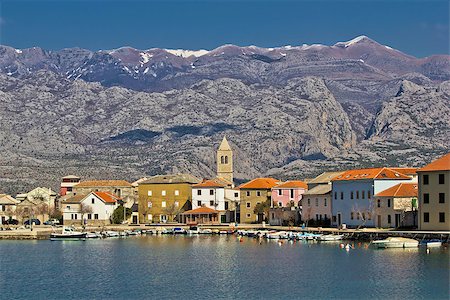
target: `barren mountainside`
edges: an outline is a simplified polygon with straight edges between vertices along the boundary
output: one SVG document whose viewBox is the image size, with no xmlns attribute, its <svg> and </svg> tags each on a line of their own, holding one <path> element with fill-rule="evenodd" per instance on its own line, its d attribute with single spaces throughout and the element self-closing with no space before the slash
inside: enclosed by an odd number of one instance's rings
<svg viewBox="0 0 450 300">
<path fill-rule="evenodd" d="M 59 51 L 47 51 L 37 48 L 19 50 L 4 46 L 0 49 L 0 192 L 17 193 L 39 185 L 56 187 L 62 176 L 72 173 L 88 178 L 120 178 L 132 181 L 142 176 L 170 172 L 189 172 L 199 177 L 210 177 L 215 173 L 214 151 L 224 134 L 235 151 L 235 177 L 240 180 L 262 175 L 302 178 L 318 175 L 319 171 L 371 165 L 401 165 L 418 166 L 449 150 L 450 130 L 450 68 L 449 55 L 418 59 L 377 43 L 366 37 L 360 37 L 350 41 L 328 46 L 318 45 L 269 49 L 228 45 L 209 51 L 192 52 L 157 49 L 142 51 L 131 48 L 94 52 L 82 49 L 66 49 Z"/>
</svg>

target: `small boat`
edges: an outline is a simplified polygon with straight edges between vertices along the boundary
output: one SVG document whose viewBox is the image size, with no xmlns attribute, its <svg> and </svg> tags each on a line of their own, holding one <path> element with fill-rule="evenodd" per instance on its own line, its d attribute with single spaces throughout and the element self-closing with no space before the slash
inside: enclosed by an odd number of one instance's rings
<svg viewBox="0 0 450 300">
<path fill-rule="evenodd" d="M 118 237 L 121 235 L 118 232 L 114 231 L 105 231 L 104 234 L 104 236 L 109 237 Z"/>
<path fill-rule="evenodd" d="M 317 241 L 323 241 L 321 242 L 328 241 L 338 241 L 343 239 L 343 235 L 340 235 L 329 234 L 325 235 L 322 235 L 318 237 L 317 236 Z"/>
<path fill-rule="evenodd" d="M 429 240 L 424 240 L 418 245 L 423 246 L 428 248 L 441 247 L 442 245 L 442 241 L 438 239 L 431 239 Z"/>
<path fill-rule="evenodd" d="M 177 228 L 173 228 L 172 233 L 175 234 L 187 234 L 187 231 L 186 230 L 182 228 L 176 227 Z"/>
<path fill-rule="evenodd" d="M 214 232 L 210 229 L 200 229 L 199 232 L 199 234 L 211 234 Z"/>
<path fill-rule="evenodd" d="M 79 240 L 86 240 L 86 237 L 87 233 L 83 232 L 79 232 L 75 231 L 73 227 L 68 227 L 64 226 L 62 232 L 63 233 L 53 233 L 49 236 L 51 241 L 64 240 L 78 241 Z"/>
<path fill-rule="evenodd" d="M 418 247 L 419 242 L 416 240 L 408 238 L 398 237 L 388 237 L 387 239 L 381 240 L 372 241 L 373 245 L 379 248 L 413 248 Z"/>
<path fill-rule="evenodd" d="M 267 238 L 270 239 L 286 239 L 288 238 L 288 234 L 286 232 L 282 231 L 278 232 L 275 232 L 267 234 Z"/>
<path fill-rule="evenodd" d="M 102 235 L 99 233 L 93 232 L 89 232 L 87 233 L 86 234 L 86 238 L 90 239 L 101 238 L 102 238 Z"/>
<path fill-rule="evenodd" d="M 187 232 L 190 236 L 191 235 L 199 234 L 200 232 L 199 228 L 196 226 L 191 226 Z"/>
</svg>

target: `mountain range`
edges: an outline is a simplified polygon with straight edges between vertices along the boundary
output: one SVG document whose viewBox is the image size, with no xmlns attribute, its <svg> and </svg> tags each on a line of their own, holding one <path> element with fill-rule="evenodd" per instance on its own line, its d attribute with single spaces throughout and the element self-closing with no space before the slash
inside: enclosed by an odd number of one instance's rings
<svg viewBox="0 0 450 300">
<path fill-rule="evenodd" d="M 284 178 L 303 178 L 313 176 L 322 171 L 376 165 L 398 165 L 419 166 L 447 151 L 450 134 L 450 56 L 444 55 L 416 58 L 376 42 L 364 35 L 347 42 L 339 42 L 332 46 L 318 45 L 287 46 L 274 48 L 244 47 L 225 45 L 210 51 L 156 49 L 142 50 L 126 47 L 113 50 L 92 51 L 78 48 L 49 51 L 40 48 L 18 49 L 0 45 L 0 190 L 10 193 L 24 191 L 37 185 L 56 187 L 61 177 L 72 172 L 85 178 L 119 178 L 133 180 L 145 175 L 170 172 L 188 172 L 201 177 L 214 176 L 214 149 L 225 134 L 235 150 L 235 168 L 238 181 L 262 175 Z"/>
</svg>

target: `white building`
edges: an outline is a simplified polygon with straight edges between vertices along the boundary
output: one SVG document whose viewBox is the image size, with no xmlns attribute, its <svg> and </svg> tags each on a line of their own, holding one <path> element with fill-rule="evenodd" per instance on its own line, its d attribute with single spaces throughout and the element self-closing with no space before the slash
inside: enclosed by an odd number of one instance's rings
<svg viewBox="0 0 450 300">
<path fill-rule="evenodd" d="M 217 178 L 210 180 L 204 180 L 200 183 L 196 184 L 192 186 L 192 210 L 202 207 L 207 207 L 219 212 L 220 223 L 227 223 L 235 221 L 236 206 L 239 201 L 239 191 L 232 188 L 230 184 L 221 178 Z"/>
<path fill-rule="evenodd" d="M 332 179 L 332 224 L 339 226 L 342 224 L 352 227 L 364 226 L 365 227 L 372 227 L 376 226 L 375 217 L 376 208 L 373 199 L 374 195 L 402 182 L 409 182 L 413 181 L 413 176 L 409 176 L 389 168 L 372 168 L 368 169 L 349 170 Z"/>
<path fill-rule="evenodd" d="M 111 223 L 111 218 L 115 209 L 118 207 L 118 200 L 120 200 L 117 196 L 109 192 L 92 192 L 86 195 L 76 195 L 62 202 L 63 220 L 64 224 L 67 225 L 77 224 L 92 225 L 103 225 Z"/>
</svg>

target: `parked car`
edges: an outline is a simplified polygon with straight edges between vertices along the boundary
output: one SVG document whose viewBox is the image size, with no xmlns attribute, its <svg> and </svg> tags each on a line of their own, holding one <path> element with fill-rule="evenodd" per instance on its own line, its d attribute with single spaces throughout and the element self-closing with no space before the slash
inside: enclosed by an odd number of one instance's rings
<svg viewBox="0 0 450 300">
<path fill-rule="evenodd" d="M 9 219 L 4 221 L 3 220 L 3 225 L 18 225 L 19 223 L 19 221 L 15 219 Z"/>
<path fill-rule="evenodd" d="M 42 224 L 46 225 L 50 225 L 55 226 L 53 225 L 58 225 L 60 224 L 59 220 L 55 219 L 51 219 L 46 221 Z"/>
<path fill-rule="evenodd" d="M 30 219 L 32 220 L 32 224 L 35 225 L 41 225 L 41 224 L 40 220 L 36 219 Z M 26 220 L 24 223 L 24 225 L 30 225 L 30 220 Z"/>
</svg>

